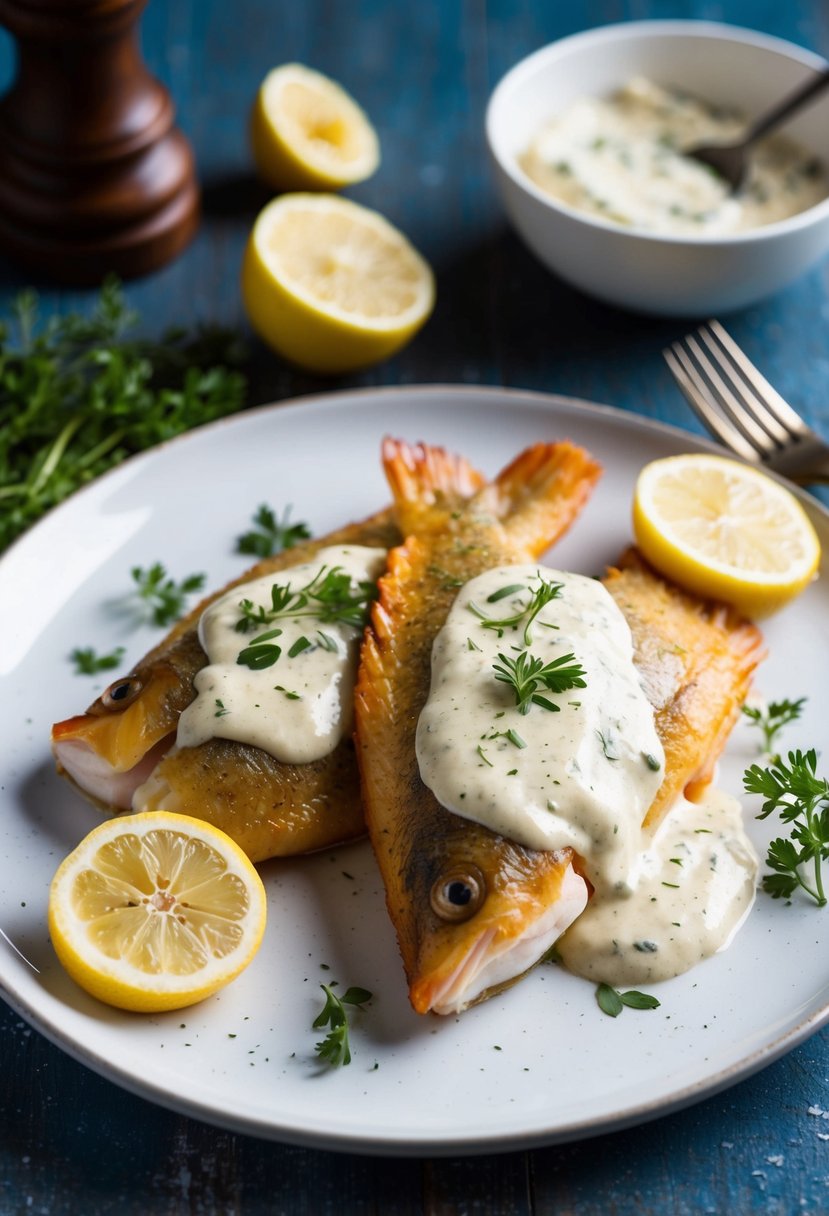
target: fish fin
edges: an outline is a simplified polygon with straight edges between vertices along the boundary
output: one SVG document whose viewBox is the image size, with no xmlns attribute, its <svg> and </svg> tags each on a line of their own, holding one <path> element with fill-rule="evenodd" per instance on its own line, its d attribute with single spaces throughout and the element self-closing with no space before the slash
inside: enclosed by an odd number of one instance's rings
<svg viewBox="0 0 829 1216">
<path fill-rule="evenodd" d="M 541 554 L 569 528 L 587 501 L 601 473 L 601 466 L 583 449 L 567 441 L 552 443 L 537 443 L 519 454 L 480 495 L 481 502 L 500 520 L 511 542 L 534 557 Z"/>
<path fill-rule="evenodd" d="M 473 496 L 485 483 L 485 478 L 463 458 L 440 447 L 411 443 L 387 437 L 382 444 L 383 466 L 393 494 L 398 522 L 404 535 L 440 530 L 458 505 Z"/>
</svg>

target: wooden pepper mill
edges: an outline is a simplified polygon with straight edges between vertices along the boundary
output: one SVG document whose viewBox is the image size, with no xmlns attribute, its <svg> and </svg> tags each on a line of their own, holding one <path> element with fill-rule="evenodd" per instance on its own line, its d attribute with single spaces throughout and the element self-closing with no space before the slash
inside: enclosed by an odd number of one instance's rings
<svg viewBox="0 0 829 1216">
<path fill-rule="evenodd" d="M 18 72 L 10 89 L 0 101 L 0 245 L 11 257 L 64 282 L 93 285 L 111 270 L 124 278 L 144 274 L 165 264 L 187 244 L 197 228 L 199 196 L 191 147 L 174 124 L 174 110 L 168 91 L 148 73 L 138 46 L 137 23 L 147 0 L 0 0 L 0 22 L 15 35 L 18 45 Z"/>
</svg>

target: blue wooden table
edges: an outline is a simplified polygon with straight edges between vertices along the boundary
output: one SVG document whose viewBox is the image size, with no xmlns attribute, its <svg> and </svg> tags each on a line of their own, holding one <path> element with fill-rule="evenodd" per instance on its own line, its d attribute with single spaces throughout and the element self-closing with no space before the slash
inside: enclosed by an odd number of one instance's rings
<svg viewBox="0 0 829 1216">
<path fill-rule="evenodd" d="M 487 170 L 481 123 L 487 95 L 500 76 L 528 51 L 565 34 L 615 20 L 676 16 L 726 20 L 783 36 L 829 56 L 829 9 L 824 0 L 561 0 L 490 0 L 486 5 L 443 1 L 275 4 L 270 0 L 152 0 L 142 25 L 146 59 L 175 95 L 181 124 L 193 140 L 204 190 L 204 219 L 195 243 L 173 266 L 127 289 L 149 332 L 207 319 L 245 328 L 237 286 L 241 250 L 252 218 L 265 197 L 252 178 L 244 124 L 254 89 L 269 67 L 295 59 L 332 74 L 361 99 L 379 129 L 385 161 L 377 177 L 351 193 L 400 225 L 434 265 L 438 282 L 438 309 L 420 337 L 397 358 L 360 376 L 325 383 L 291 369 L 253 343 L 251 402 L 265 402 L 332 387 L 422 382 L 505 384 L 584 397 L 698 429 L 661 360 L 662 345 L 686 332 L 687 323 L 646 320 L 602 307 L 576 294 L 543 271 L 505 228 Z M 345 1156 L 266 1143 L 212 1128 L 130 1096 L 64 1055 L 3 1006 L 0 1012 L 0 1213 L 99 1214 L 257 1213 L 546 1214 L 757 1212 L 779 1214 L 829 1212 L 829 1122 L 818 1113 L 829 1107 L 829 1032 L 824 1031 L 758 1075 L 684 1112 L 635 1129 L 561 1147 L 477 1159 L 389 1160 Z M 786 397 L 829 437 L 829 263 L 777 297 L 727 319 L 730 331 Z M 44 312 L 90 307 L 90 293 L 62 291 L 41 282 Z M 0 261 L 0 307 L 31 277 Z M 11 45 L 0 40 L 0 88 L 12 75 Z"/>
</svg>

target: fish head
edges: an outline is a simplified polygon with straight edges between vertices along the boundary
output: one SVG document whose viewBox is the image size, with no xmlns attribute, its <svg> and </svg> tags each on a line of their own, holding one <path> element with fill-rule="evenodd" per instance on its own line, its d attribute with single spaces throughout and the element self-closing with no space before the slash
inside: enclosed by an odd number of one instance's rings
<svg viewBox="0 0 829 1216">
<path fill-rule="evenodd" d="M 85 712 L 57 723 L 52 728 L 52 749 L 60 771 L 97 803 L 116 809 L 128 809 L 135 789 L 149 774 L 174 741 L 178 716 L 194 693 L 184 687 L 176 667 L 158 660 L 115 680 Z"/>
<path fill-rule="evenodd" d="M 572 849 L 544 852 L 529 850 L 481 829 L 471 841 L 468 829 L 458 838 L 458 849 L 446 849 L 419 877 L 414 904 L 414 960 L 409 978 L 411 1003 L 418 1013 L 454 1014 L 510 985 L 540 960 L 586 905 L 589 888 L 584 878 L 574 869 Z"/>
</svg>

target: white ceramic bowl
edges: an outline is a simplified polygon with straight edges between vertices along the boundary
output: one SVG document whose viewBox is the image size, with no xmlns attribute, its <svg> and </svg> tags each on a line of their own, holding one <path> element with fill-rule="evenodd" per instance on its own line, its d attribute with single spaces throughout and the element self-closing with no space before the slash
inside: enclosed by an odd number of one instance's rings
<svg viewBox="0 0 829 1216">
<path fill-rule="evenodd" d="M 759 114 L 825 63 L 820 57 L 782 40 L 722 24 L 691 21 L 642 21 L 602 27 L 560 40 L 525 58 L 502 79 L 489 102 L 486 118 L 487 138 L 505 208 L 520 236 L 544 264 L 569 283 L 606 302 L 650 314 L 697 316 L 719 314 L 747 305 L 782 288 L 820 260 L 829 248 L 829 199 L 793 217 L 755 230 L 720 236 L 667 236 L 628 229 L 577 211 L 549 197 L 526 176 L 516 159 L 546 121 L 579 97 L 606 95 L 639 74 L 665 86 L 677 86 L 713 103 L 737 107 L 749 117 Z M 829 98 L 823 97 L 788 123 L 785 131 L 829 164 Z"/>
</svg>

